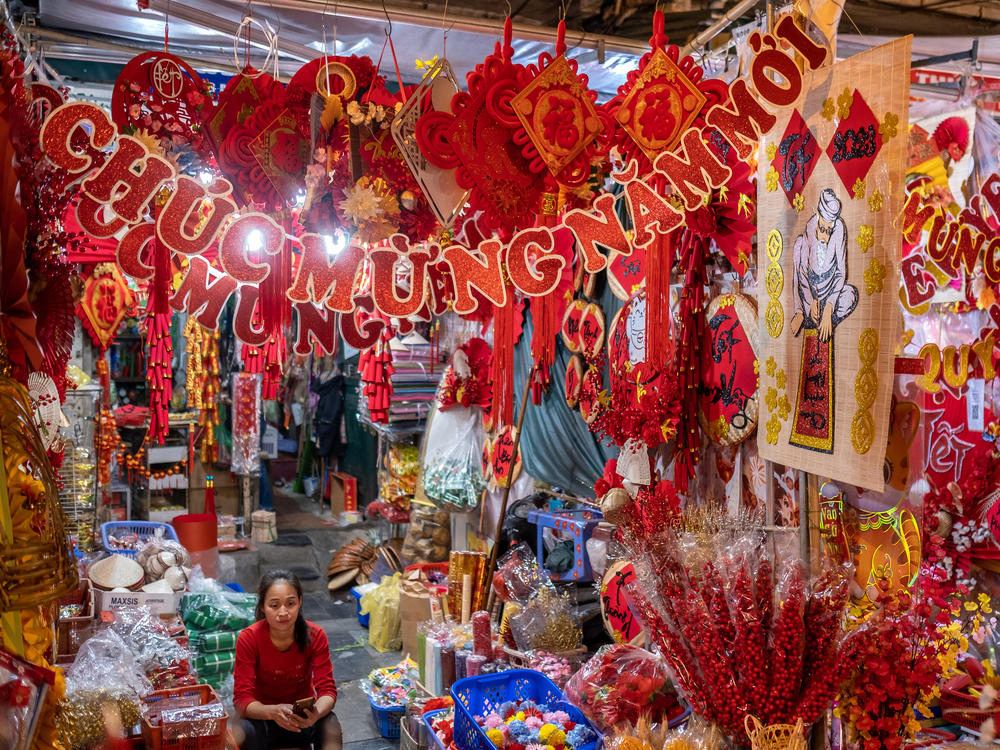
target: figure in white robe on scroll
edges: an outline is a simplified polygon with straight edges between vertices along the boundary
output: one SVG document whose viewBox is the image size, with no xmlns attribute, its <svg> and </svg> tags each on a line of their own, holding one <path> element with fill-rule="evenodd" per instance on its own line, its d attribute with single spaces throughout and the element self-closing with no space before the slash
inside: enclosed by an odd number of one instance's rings
<svg viewBox="0 0 1000 750">
<path fill-rule="evenodd" d="M 847 235 L 846 224 L 840 216 L 842 205 L 832 188 L 822 190 L 816 212 L 808 221 L 804 232 L 796 238 L 793 253 L 795 276 L 794 302 L 796 311 L 791 320 L 791 328 L 796 336 L 804 329 L 817 329 L 820 341 L 829 341 L 836 327 L 854 311 L 858 301 L 858 289 L 847 283 L 846 255 L 847 249 Z"/>
</svg>

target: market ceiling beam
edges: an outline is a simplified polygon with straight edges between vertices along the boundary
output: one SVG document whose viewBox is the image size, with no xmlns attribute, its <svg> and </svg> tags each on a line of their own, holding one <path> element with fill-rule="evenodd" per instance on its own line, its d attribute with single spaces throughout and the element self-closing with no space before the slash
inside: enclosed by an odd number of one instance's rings
<svg viewBox="0 0 1000 750">
<path fill-rule="evenodd" d="M 442 19 L 447 29 L 487 35 L 498 36 L 502 28 L 502 15 L 496 18 L 465 16 L 450 13 L 445 17 L 438 12 L 395 5 L 372 4 L 357 2 L 329 2 L 325 0 L 268 0 L 267 6 L 258 6 L 254 9 L 261 14 L 282 9 L 326 15 L 333 20 L 335 16 L 385 21 L 387 13 L 391 21 L 431 28 L 442 27 Z M 574 47 L 638 55 L 648 52 L 648 42 L 614 36 L 594 34 L 567 28 L 567 44 Z M 224 29 L 209 24 L 225 23 L 227 32 L 235 35 L 239 25 L 170 0 L 150 0 L 149 8 L 219 31 Z M 516 39 L 554 44 L 556 36 L 556 28 L 513 23 L 513 34 Z M 283 53 L 310 51 L 310 56 L 301 59 L 311 59 L 320 55 L 318 50 L 302 45 L 281 42 L 280 48 Z M 255 29 L 254 39 L 259 43 L 263 36 Z"/>
</svg>

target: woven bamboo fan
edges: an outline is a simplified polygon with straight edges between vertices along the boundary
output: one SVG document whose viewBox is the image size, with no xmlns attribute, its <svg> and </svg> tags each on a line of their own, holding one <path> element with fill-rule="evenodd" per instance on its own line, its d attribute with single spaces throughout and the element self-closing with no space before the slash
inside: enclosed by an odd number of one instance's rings
<svg viewBox="0 0 1000 750">
<path fill-rule="evenodd" d="M 0 485 L 0 612 L 22 610 L 45 604 L 74 590 L 78 584 L 77 570 L 72 558 L 52 469 L 36 426 L 28 393 L 21 384 L 5 375 L 0 375 L 0 443 L 2 450 Z"/>
</svg>

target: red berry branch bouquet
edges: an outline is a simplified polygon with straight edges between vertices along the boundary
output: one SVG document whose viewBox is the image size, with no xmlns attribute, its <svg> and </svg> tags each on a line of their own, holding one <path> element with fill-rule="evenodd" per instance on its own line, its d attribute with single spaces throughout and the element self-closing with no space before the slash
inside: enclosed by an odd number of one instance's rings
<svg viewBox="0 0 1000 750">
<path fill-rule="evenodd" d="M 802 718 L 806 724 L 814 723 L 833 700 L 853 664 L 854 633 L 845 633 L 842 626 L 849 593 L 849 580 L 843 571 L 835 570 L 810 583 L 799 562 L 783 566 L 774 582 L 762 533 L 754 531 L 691 534 L 670 530 L 661 539 L 631 546 L 639 577 L 629 587 L 634 606 L 651 635 L 652 643 L 663 653 L 694 713 L 715 724 L 734 739 L 743 739 L 745 715 L 752 714 L 766 724 L 788 724 Z"/>
<path fill-rule="evenodd" d="M 569 681 L 564 691 L 568 700 L 576 706 L 603 732 L 622 722 L 634 724 L 643 716 L 654 722 L 664 722 L 679 715 L 683 710 L 669 677 L 667 666 L 662 657 L 639 647 L 626 644 L 615 644 L 602 647 Z"/>
</svg>

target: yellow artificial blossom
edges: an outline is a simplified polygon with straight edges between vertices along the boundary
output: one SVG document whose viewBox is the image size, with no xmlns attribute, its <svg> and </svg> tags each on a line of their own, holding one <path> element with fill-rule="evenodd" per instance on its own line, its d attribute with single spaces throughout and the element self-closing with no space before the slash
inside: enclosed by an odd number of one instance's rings
<svg viewBox="0 0 1000 750">
<path fill-rule="evenodd" d="M 881 263 L 877 257 L 872 257 L 869 267 L 863 274 L 866 287 L 866 293 L 870 295 L 881 292 L 884 286 L 884 282 L 887 274 L 887 268 Z"/>
<path fill-rule="evenodd" d="M 777 413 L 780 419 L 783 421 L 787 420 L 790 414 L 791 406 L 786 394 L 783 393 L 777 405 Z"/>
<path fill-rule="evenodd" d="M 854 199 L 860 199 L 864 198 L 866 190 L 866 182 L 859 177 L 856 180 L 853 186 L 853 191 Z"/>
<path fill-rule="evenodd" d="M 833 98 L 828 98 L 823 102 L 821 114 L 828 121 L 832 120 L 836 112 L 835 104 Z"/>
<path fill-rule="evenodd" d="M 778 441 L 778 436 L 781 427 L 781 423 L 776 414 L 772 414 L 766 425 L 766 440 L 768 444 L 776 445 Z"/>
<path fill-rule="evenodd" d="M 766 362 L 765 370 L 768 376 L 774 376 L 777 366 L 773 356 L 769 356 Z"/>
<path fill-rule="evenodd" d="M 839 119 L 845 120 L 850 116 L 850 112 L 853 102 L 853 95 L 848 88 L 845 88 L 841 94 L 837 97 L 838 115 Z"/>
<path fill-rule="evenodd" d="M 862 224 L 859 228 L 857 239 L 859 249 L 862 253 L 866 253 L 874 244 L 874 225 Z"/>
<path fill-rule="evenodd" d="M 773 161 L 776 155 L 777 151 L 777 146 L 773 141 L 767 145 L 766 150 L 767 157 L 768 161 Z"/>
<path fill-rule="evenodd" d="M 796 212 L 800 212 L 804 209 L 805 205 L 804 198 L 801 193 L 797 193 L 793 199 L 793 207 Z"/>
<path fill-rule="evenodd" d="M 776 384 L 778 389 L 783 391 L 786 388 L 787 380 L 785 371 L 782 369 L 778 369 L 775 374 Z"/>
<path fill-rule="evenodd" d="M 868 202 L 869 212 L 876 213 L 882 209 L 883 201 L 883 197 L 879 190 L 875 190 L 869 197 Z"/>
<path fill-rule="evenodd" d="M 776 169 L 772 165 L 766 174 L 765 181 L 766 190 L 769 192 L 773 192 L 778 189 L 779 175 Z"/>
<path fill-rule="evenodd" d="M 899 117 L 895 114 L 891 112 L 887 112 L 884 117 L 883 121 L 880 125 L 879 131 L 882 136 L 884 142 L 896 136 L 898 132 Z"/>
<path fill-rule="evenodd" d="M 766 392 L 765 401 L 769 411 L 773 412 L 776 410 L 778 401 L 778 390 L 772 387 L 769 387 Z"/>
</svg>

